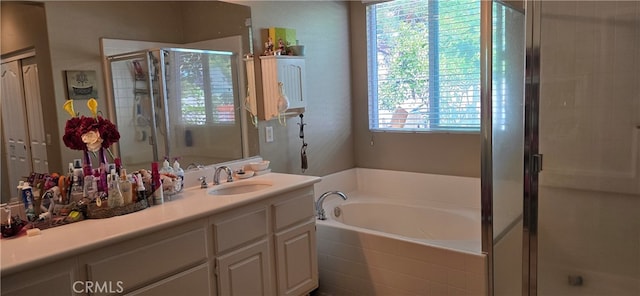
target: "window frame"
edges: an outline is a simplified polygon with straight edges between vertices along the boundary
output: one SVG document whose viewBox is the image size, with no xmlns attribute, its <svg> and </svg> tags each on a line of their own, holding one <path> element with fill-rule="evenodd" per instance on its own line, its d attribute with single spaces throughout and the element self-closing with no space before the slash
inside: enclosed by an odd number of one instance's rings
<svg viewBox="0 0 640 296">
<path fill-rule="evenodd" d="M 179 65 L 175 69 L 174 77 L 179 77 L 176 92 L 179 99 L 177 102 L 179 105 L 179 115 L 180 121 L 185 127 L 228 126 L 235 126 L 239 123 L 238 100 L 239 94 L 235 91 L 237 82 L 235 77 L 237 72 L 234 61 L 234 55 L 226 52 L 190 50 L 180 53 L 199 54 L 206 58 L 200 60 L 202 68 L 202 86 L 203 96 L 194 98 L 198 101 L 204 101 L 204 121 L 202 124 L 184 119 L 186 118 L 182 108 L 185 98 L 182 93 L 183 89 L 183 80 Z M 226 121 L 220 121 L 218 112 L 216 108 L 222 106 L 229 106 L 228 104 L 216 106 L 213 102 L 214 95 L 213 90 L 213 82 L 210 69 L 211 57 L 211 53 L 222 54 L 229 57 L 231 96 L 233 109 L 233 119 Z"/>
<path fill-rule="evenodd" d="M 379 108 L 378 83 L 378 59 L 371 56 L 377 56 L 377 43 L 376 32 L 378 24 L 378 20 L 375 11 L 378 7 L 378 3 L 367 4 L 365 15 L 365 22 L 367 54 L 367 71 L 368 81 L 367 85 L 368 101 L 368 128 L 370 132 L 411 133 L 441 133 L 464 134 L 477 134 L 481 133 L 480 126 L 480 81 L 478 76 L 477 87 L 477 97 L 475 94 L 473 102 L 477 105 L 477 113 L 467 113 L 478 116 L 477 125 L 466 128 L 448 124 L 441 124 L 440 93 L 440 74 L 436 75 L 428 75 L 429 79 L 429 94 L 428 99 L 430 106 L 436 109 L 429 114 L 436 114 L 439 116 L 428 118 L 429 128 L 424 127 L 412 128 L 402 127 L 398 128 L 384 126 L 380 119 Z M 428 44 L 429 50 L 429 73 L 440 73 L 439 53 L 440 47 L 440 34 L 429 34 L 429 40 Z M 439 5 L 428 5 L 428 31 L 439 31 L 440 22 L 438 19 Z M 477 14 L 480 15 L 480 4 L 478 0 L 478 9 Z M 480 70 L 480 64 L 477 64 L 478 74 Z M 439 2 L 436 0 L 429 0 L 428 2 Z M 478 31 L 480 24 L 478 21 Z M 433 77 L 437 79 L 430 79 Z"/>
</svg>

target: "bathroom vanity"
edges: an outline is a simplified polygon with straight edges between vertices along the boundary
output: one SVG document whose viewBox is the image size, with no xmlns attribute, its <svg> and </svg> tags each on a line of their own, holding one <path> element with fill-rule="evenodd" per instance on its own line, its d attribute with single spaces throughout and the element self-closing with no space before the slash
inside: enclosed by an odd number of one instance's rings
<svg viewBox="0 0 640 296">
<path fill-rule="evenodd" d="M 216 184 L 204 190 L 197 187 L 186 190 L 174 200 L 131 214 L 104 219 L 83 221 L 42 231 L 40 235 L 30 237 L 24 236 L 1 240 L 2 266 L 2 295 L 97 295 L 114 294 L 137 295 L 305 295 L 318 286 L 318 276 L 313 205 L 314 197 L 313 184 L 320 181 L 318 177 L 270 173 L 233 183 L 241 188 L 244 182 L 267 184 L 252 192 L 214 195 Z"/>
</svg>

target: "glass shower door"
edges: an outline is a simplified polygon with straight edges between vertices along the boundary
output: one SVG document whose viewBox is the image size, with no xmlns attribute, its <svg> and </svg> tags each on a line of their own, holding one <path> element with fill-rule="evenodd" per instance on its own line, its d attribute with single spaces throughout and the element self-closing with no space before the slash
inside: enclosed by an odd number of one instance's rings
<svg viewBox="0 0 640 296">
<path fill-rule="evenodd" d="M 640 82 L 640 1 L 540 1 L 540 82 L 539 111 L 539 150 L 544 156 L 544 167 L 539 176 L 538 197 L 538 295 L 640 295 L 640 157 Z"/>
<path fill-rule="evenodd" d="M 524 135 L 525 31 L 525 12 L 500 2 L 494 2 L 492 6 L 492 113 L 492 152 L 493 228 L 493 295 L 522 295 L 523 225 L 523 160 L 524 146 L 522 141 Z"/>
<path fill-rule="evenodd" d="M 112 91 L 114 103 L 115 121 L 121 136 L 118 145 L 118 153 L 123 162 L 128 168 L 147 168 L 157 153 L 154 148 L 153 137 L 153 111 L 152 93 L 150 92 L 148 59 L 147 52 L 142 52 L 109 57 L 109 64 L 112 82 Z"/>
</svg>

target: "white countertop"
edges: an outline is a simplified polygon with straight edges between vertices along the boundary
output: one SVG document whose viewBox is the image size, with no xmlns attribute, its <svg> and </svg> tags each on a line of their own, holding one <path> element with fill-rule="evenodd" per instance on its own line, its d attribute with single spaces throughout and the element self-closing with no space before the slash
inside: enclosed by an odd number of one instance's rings
<svg viewBox="0 0 640 296">
<path fill-rule="evenodd" d="M 52 228 L 41 231 L 40 235 L 30 237 L 23 235 L 17 237 L 0 239 L 1 267 L 1 272 L 3 276 L 56 260 L 76 255 L 104 246 L 146 234 L 200 218 L 279 194 L 311 185 L 320 181 L 321 177 L 274 173 L 270 173 L 243 180 L 234 181 L 238 183 L 253 180 L 267 180 L 272 182 L 273 186 L 249 193 L 221 196 L 207 194 L 217 186 L 209 184 L 209 188 L 203 189 L 196 187 L 188 188 L 178 195 L 174 196 L 174 200 L 130 214 L 103 219 L 91 219 Z"/>
</svg>

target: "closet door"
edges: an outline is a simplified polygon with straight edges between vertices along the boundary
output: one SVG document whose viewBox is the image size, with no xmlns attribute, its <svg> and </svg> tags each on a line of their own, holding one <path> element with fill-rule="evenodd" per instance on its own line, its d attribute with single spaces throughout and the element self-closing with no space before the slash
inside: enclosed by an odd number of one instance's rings
<svg viewBox="0 0 640 296">
<path fill-rule="evenodd" d="M 11 187 L 16 186 L 20 180 L 29 175 L 31 171 L 31 166 L 30 149 L 28 143 L 28 132 L 25 109 L 22 75 L 22 71 L 20 68 L 20 62 L 17 60 L 1 64 L 0 70 L 1 86 L 0 99 L 2 112 L 2 117 L 3 135 L 6 147 L 6 158 L 8 170 L 8 178 Z"/>
<path fill-rule="evenodd" d="M 31 164 L 34 172 L 45 173 L 49 171 L 48 167 L 47 152 L 47 142 L 44 130 L 43 114 L 42 110 L 38 72 L 38 67 L 33 57 L 22 61 L 22 69 L 24 93 L 25 105 L 26 106 L 25 113 L 27 117 L 31 154 Z"/>
</svg>

